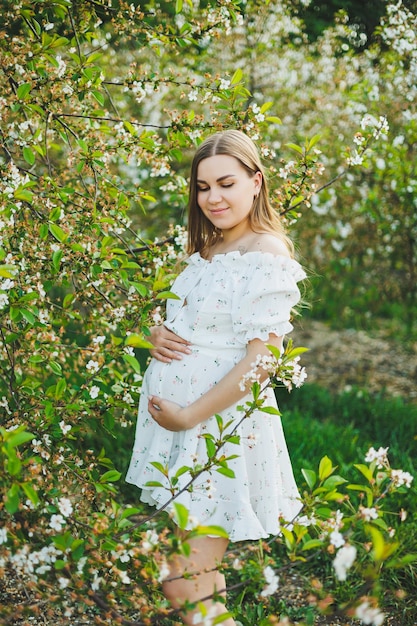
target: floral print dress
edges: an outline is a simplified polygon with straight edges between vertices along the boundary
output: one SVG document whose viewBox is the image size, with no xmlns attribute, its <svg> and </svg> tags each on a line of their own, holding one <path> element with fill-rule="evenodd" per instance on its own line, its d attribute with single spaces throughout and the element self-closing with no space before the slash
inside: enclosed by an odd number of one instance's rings
<svg viewBox="0 0 417 626">
<path fill-rule="evenodd" d="M 261 252 L 249 252 L 243 255 L 236 251 L 217 255 L 210 262 L 196 253 L 189 257 L 186 268 L 175 281 L 172 290 L 179 298 L 168 301 L 166 327 L 191 342 L 192 353 L 168 364 L 152 359 L 144 377 L 139 408 L 134 449 L 126 480 L 142 489 L 141 500 L 160 509 L 171 497 L 168 480 L 150 462 L 155 461 L 168 468 L 170 478 L 178 474 L 177 490 L 181 490 L 190 480 L 189 472 L 177 472 L 183 467 L 193 468 L 208 461 L 205 434 L 210 433 L 219 438 L 218 422 L 214 416 L 187 431 L 173 432 L 164 429 L 153 420 L 147 410 L 148 396 L 153 394 L 184 406 L 190 404 L 211 388 L 244 357 L 248 341 L 255 338 L 267 341 L 270 333 L 281 336 L 291 331 L 290 312 L 301 296 L 296 283 L 306 277 L 300 265 L 293 259 Z M 239 436 L 239 443 L 226 443 L 220 453 L 234 458 L 227 462 L 235 477 L 222 474 L 214 468 L 201 474 L 190 489 L 180 494 L 176 501 L 186 506 L 191 516 L 190 524 L 218 525 L 226 529 L 231 541 L 253 540 L 279 533 L 279 519 L 293 520 L 301 507 L 279 416 L 258 411 L 242 421 L 243 413 L 236 408 L 252 398 L 250 394 L 236 405 L 231 406 L 221 414 L 224 424 L 230 421 L 229 431 L 240 422 L 236 432 Z M 272 389 L 267 389 L 265 406 L 277 406 Z M 145 486 L 149 482 L 158 482 L 163 486 Z"/>
</svg>

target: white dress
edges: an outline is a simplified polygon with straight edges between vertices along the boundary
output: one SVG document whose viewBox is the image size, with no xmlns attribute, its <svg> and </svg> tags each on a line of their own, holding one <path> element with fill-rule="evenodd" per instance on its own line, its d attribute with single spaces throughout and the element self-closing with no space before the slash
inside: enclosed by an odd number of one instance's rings
<svg viewBox="0 0 417 626">
<path fill-rule="evenodd" d="M 293 330 L 289 320 L 291 308 L 298 302 L 300 295 L 296 282 L 305 278 L 305 273 L 295 260 L 262 252 L 250 252 L 243 255 L 236 251 L 215 256 L 211 262 L 194 253 L 187 261 L 187 266 L 174 283 L 172 290 L 180 299 L 168 301 L 166 327 L 191 342 L 192 353 L 168 364 L 152 359 L 144 377 L 141 395 L 134 448 L 126 480 L 142 489 L 141 500 L 160 509 L 171 497 L 168 484 L 162 473 L 149 463 L 156 461 L 167 467 L 172 478 L 181 467 L 194 467 L 207 461 L 207 451 L 204 433 L 213 433 L 217 439 L 220 432 L 214 416 L 191 429 L 173 433 L 158 425 L 150 416 L 147 409 L 148 395 L 154 395 L 174 401 L 183 406 L 190 404 L 212 387 L 244 356 L 248 341 L 257 337 L 266 342 L 271 331 L 279 337 Z M 235 476 L 229 477 L 213 469 L 199 476 L 192 488 L 179 495 L 177 501 L 186 506 L 194 523 L 221 526 L 226 530 L 231 541 L 254 540 L 278 533 L 280 516 L 289 521 L 296 516 L 301 507 L 279 416 L 257 411 L 238 426 L 239 443 L 227 443 L 220 452 L 226 456 L 238 455 L 227 463 Z M 233 421 L 228 432 L 242 419 L 243 413 L 233 405 L 221 414 L 224 422 Z M 189 472 L 179 473 L 177 486 L 180 490 L 190 479 Z M 266 406 L 277 406 L 273 390 L 269 388 Z M 149 481 L 162 483 L 163 487 L 145 485 Z M 236 404 L 243 405 L 251 396 Z"/>
</svg>

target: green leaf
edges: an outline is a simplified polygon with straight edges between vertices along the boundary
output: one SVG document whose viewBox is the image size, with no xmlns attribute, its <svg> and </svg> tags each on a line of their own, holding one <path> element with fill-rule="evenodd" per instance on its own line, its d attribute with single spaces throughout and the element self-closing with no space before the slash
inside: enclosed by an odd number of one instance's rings
<svg viewBox="0 0 417 626">
<path fill-rule="evenodd" d="M 266 119 L 266 121 L 280 125 L 282 124 L 282 122 L 280 118 L 276 116 L 267 116 Z"/>
<path fill-rule="evenodd" d="M 387 568 L 396 568 L 394 569 L 402 568 L 409 564 L 414 562 L 417 561 L 417 554 L 408 554 L 404 556 L 399 558 L 393 559 L 387 562 L 384 567 Z"/>
<path fill-rule="evenodd" d="M 310 489 L 313 489 L 315 484 L 316 484 L 317 478 L 316 474 L 313 470 L 307 469 L 302 469 L 301 471 L 303 476 L 306 481 L 307 484 Z"/>
<path fill-rule="evenodd" d="M 53 223 L 52 223 L 50 224 L 49 225 L 49 230 L 52 235 L 56 239 L 61 243 L 65 242 L 67 240 L 68 236 L 68 235 L 62 228 L 57 225 Z"/>
<path fill-rule="evenodd" d="M 309 151 L 318 143 L 321 138 L 321 135 L 317 134 L 316 134 L 308 141 L 307 146 L 307 151 Z"/>
<path fill-rule="evenodd" d="M 123 520 L 133 515 L 138 515 L 136 514 L 141 513 L 141 509 L 132 507 L 128 507 L 130 508 L 125 509 L 121 515 L 120 519 Z"/>
<path fill-rule="evenodd" d="M 35 437 L 36 436 L 32 433 L 27 431 L 22 431 L 15 434 L 14 434 L 9 438 L 7 440 L 7 445 L 10 447 L 16 447 L 34 439 Z"/>
<path fill-rule="evenodd" d="M 221 537 L 228 538 L 228 533 L 220 526 L 213 525 L 211 526 L 199 526 L 192 530 L 192 535 L 205 536 L 209 535 Z"/>
<path fill-rule="evenodd" d="M 92 90 L 91 92 L 93 96 L 100 105 L 101 106 L 103 107 L 105 103 L 105 99 L 102 93 L 97 90 Z"/>
<path fill-rule="evenodd" d="M 285 355 L 285 359 L 293 360 L 296 357 L 301 355 L 309 350 L 309 348 L 303 347 L 297 347 L 292 349 Z"/>
<path fill-rule="evenodd" d="M 141 335 L 132 333 L 126 337 L 125 341 L 125 345 L 134 347 L 139 348 L 148 349 L 152 349 L 155 347 Z"/>
<path fill-rule="evenodd" d="M 213 458 L 215 456 L 216 452 L 216 447 L 212 439 L 206 436 L 205 440 L 207 453 L 209 459 Z"/>
<path fill-rule="evenodd" d="M 18 99 L 23 100 L 25 100 L 31 90 L 31 84 L 27 83 L 22 83 L 17 89 L 17 95 Z"/>
<path fill-rule="evenodd" d="M 24 147 L 23 150 L 23 156 L 25 160 L 28 164 L 32 166 L 34 164 L 35 160 L 35 155 L 31 149 L 27 147 Z"/>
<path fill-rule="evenodd" d="M 19 504 L 19 495 L 20 489 L 18 484 L 14 483 L 10 489 L 8 490 L 6 498 L 5 507 L 9 514 L 14 514 L 18 510 Z"/>
<path fill-rule="evenodd" d="M 180 300 L 180 297 L 174 293 L 170 291 L 162 291 L 156 295 L 156 299 L 173 299 Z"/>
<path fill-rule="evenodd" d="M 368 482 L 372 482 L 373 478 L 373 472 L 368 465 L 362 464 L 354 464 L 354 467 L 359 470 L 368 481 Z"/>
<path fill-rule="evenodd" d="M 62 374 L 62 368 L 60 364 L 54 361 L 49 361 L 48 364 L 51 369 L 56 375 L 61 376 Z"/>
<path fill-rule="evenodd" d="M 31 483 L 21 483 L 21 486 L 24 492 L 30 501 L 36 506 L 38 505 L 40 501 L 38 495 L 33 486 Z"/>
<path fill-rule="evenodd" d="M 180 529 L 185 530 L 188 522 L 189 513 L 186 507 L 179 503 L 173 503 L 174 513 L 174 517 Z"/>
<path fill-rule="evenodd" d="M 366 525 L 366 529 L 372 537 L 373 549 L 373 555 L 376 561 L 380 561 L 384 559 L 385 549 L 386 545 L 382 533 L 377 529 L 370 525 Z"/>
<path fill-rule="evenodd" d="M 187 466 L 183 466 L 179 468 L 176 473 L 175 476 L 177 478 L 186 473 L 189 471 L 190 471 L 191 468 Z"/>
<path fill-rule="evenodd" d="M 141 370 L 140 365 L 138 361 L 134 356 L 126 354 L 123 355 L 123 360 L 133 368 L 136 373 L 140 374 Z"/>
<path fill-rule="evenodd" d="M 280 412 L 277 408 L 273 407 L 260 407 L 259 410 L 266 413 L 280 416 L 281 414 Z"/>
<path fill-rule="evenodd" d="M 326 489 L 331 490 L 342 484 L 347 483 L 347 480 L 342 477 L 338 475 L 333 475 L 326 479 L 323 485 Z"/>
<path fill-rule="evenodd" d="M 111 482 L 115 482 L 119 480 L 122 474 L 119 471 L 115 470 L 109 470 L 102 475 L 99 482 L 104 483 Z"/>
<path fill-rule="evenodd" d="M 21 470 L 22 465 L 14 450 L 14 449 L 9 451 L 7 458 L 7 471 L 11 476 L 15 476 L 19 474 Z"/>
<path fill-rule="evenodd" d="M 160 463 L 161 462 L 153 461 L 149 463 L 164 475 L 164 476 L 168 476 L 168 468 Z"/>
<path fill-rule="evenodd" d="M 133 125 L 129 122 L 128 121 L 124 121 L 123 124 L 124 128 L 133 136 L 135 136 L 137 135 L 137 131 Z"/>
<path fill-rule="evenodd" d="M 28 323 L 32 325 L 35 324 L 36 320 L 35 316 L 28 310 L 23 308 L 20 310 L 23 317 Z"/>
<path fill-rule="evenodd" d="M 261 107 L 260 112 L 263 114 L 272 107 L 273 103 L 273 101 L 267 101 L 269 102 L 265 102 Z"/>
<path fill-rule="evenodd" d="M 176 14 L 181 13 L 183 6 L 183 0 L 176 0 L 175 11 Z"/>
<path fill-rule="evenodd" d="M 320 481 L 323 481 L 331 475 L 335 468 L 333 468 L 331 460 L 326 456 L 324 456 L 321 460 L 319 466 L 319 477 Z"/>
<path fill-rule="evenodd" d="M 323 543 L 321 540 L 317 539 L 312 539 L 305 542 L 302 547 L 302 550 L 305 551 L 309 550 L 323 547 Z"/>
<path fill-rule="evenodd" d="M 20 187 L 14 191 L 14 198 L 27 202 L 32 202 L 33 198 L 33 194 L 29 189 L 25 189 Z"/>
<path fill-rule="evenodd" d="M 302 155 L 303 155 L 304 151 L 302 147 L 293 143 L 287 143 L 286 146 L 287 147 L 293 150 Z"/>
<path fill-rule="evenodd" d="M 65 309 L 69 307 L 71 305 L 75 298 L 76 297 L 75 294 L 69 293 L 71 294 L 66 294 L 63 301 L 63 308 Z"/>
<path fill-rule="evenodd" d="M 234 73 L 232 78 L 231 80 L 231 84 L 232 86 L 235 85 L 241 81 L 243 77 L 243 72 L 239 67 Z"/>
<path fill-rule="evenodd" d="M 11 306 L 10 309 L 10 319 L 13 321 L 19 321 L 21 318 L 21 309 L 17 307 L 13 306 Z"/>
<path fill-rule="evenodd" d="M 64 395 L 67 385 L 65 378 L 61 378 L 57 383 L 55 389 L 55 394 L 54 394 L 56 399 L 60 399 Z"/>
<path fill-rule="evenodd" d="M 217 472 L 227 477 L 231 478 L 235 478 L 235 473 L 231 468 L 223 466 L 216 468 L 216 470 Z"/>
</svg>

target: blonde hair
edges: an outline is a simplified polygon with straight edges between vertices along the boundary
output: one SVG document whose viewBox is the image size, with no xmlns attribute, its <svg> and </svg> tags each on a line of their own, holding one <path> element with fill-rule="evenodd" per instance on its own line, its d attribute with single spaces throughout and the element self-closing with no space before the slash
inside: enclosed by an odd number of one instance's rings
<svg viewBox="0 0 417 626">
<path fill-rule="evenodd" d="M 220 233 L 202 212 L 197 201 L 197 173 L 200 162 L 209 157 L 221 154 L 236 158 L 247 173 L 249 177 L 253 177 L 259 170 L 262 175 L 262 181 L 259 195 L 255 199 L 249 217 L 250 226 L 254 232 L 269 232 L 274 233 L 284 242 L 292 257 L 294 252 L 293 245 L 286 233 L 279 216 L 270 204 L 268 186 L 257 148 L 250 138 L 242 132 L 237 130 L 227 130 L 210 135 L 197 149 L 193 159 L 191 167 L 188 209 L 188 238 L 187 253 L 204 252 L 219 240 Z"/>
</svg>

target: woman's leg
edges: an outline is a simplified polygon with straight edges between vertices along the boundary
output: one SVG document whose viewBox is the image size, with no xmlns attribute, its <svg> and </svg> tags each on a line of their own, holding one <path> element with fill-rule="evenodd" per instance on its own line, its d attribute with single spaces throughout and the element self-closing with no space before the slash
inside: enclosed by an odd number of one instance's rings
<svg viewBox="0 0 417 626">
<path fill-rule="evenodd" d="M 170 572 L 169 578 L 163 584 L 164 594 L 174 608 L 179 608 L 187 601 L 191 603 L 197 602 L 217 592 L 222 592 L 221 596 L 225 596 L 225 577 L 216 570 L 222 560 L 228 544 L 228 540 L 223 538 L 203 537 L 195 537 L 186 541 L 190 545 L 191 551 L 190 556 L 177 555 L 169 562 Z M 211 599 L 202 602 L 213 617 L 228 611 L 222 602 Z M 196 609 L 181 613 L 185 624 L 190 625 L 200 623 L 192 621 L 200 610 L 197 606 Z M 222 626 L 235 626 L 235 621 L 231 617 L 222 622 Z M 183 578 L 184 574 L 189 574 L 191 577 Z"/>
</svg>

